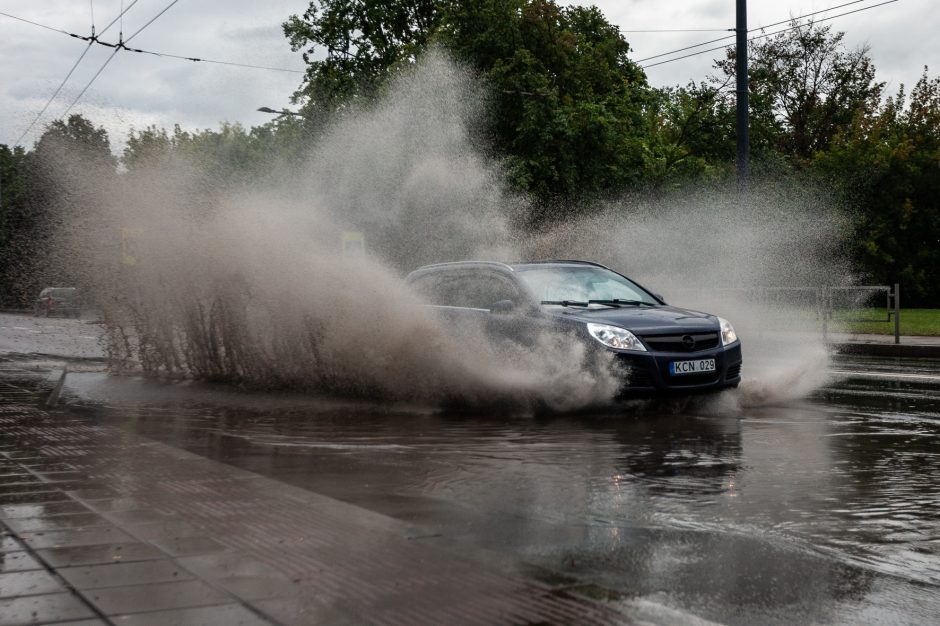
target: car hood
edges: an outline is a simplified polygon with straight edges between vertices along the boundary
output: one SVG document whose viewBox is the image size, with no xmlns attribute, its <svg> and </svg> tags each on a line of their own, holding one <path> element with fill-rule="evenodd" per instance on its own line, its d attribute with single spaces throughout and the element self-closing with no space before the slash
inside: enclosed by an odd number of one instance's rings
<svg viewBox="0 0 940 626">
<path fill-rule="evenodd" d="M 603 308 L 589 309 L 569 307 L 553 307 L 542 307 L 546 314 L 572 321 L 589 322 L 614 325 L 627 329 L 639 334 L 659 334 L 719 331 L 719 324 L 716 317 L 706 313 L 670 306 L 626 306 L 619 308 Z"/>
</svg>

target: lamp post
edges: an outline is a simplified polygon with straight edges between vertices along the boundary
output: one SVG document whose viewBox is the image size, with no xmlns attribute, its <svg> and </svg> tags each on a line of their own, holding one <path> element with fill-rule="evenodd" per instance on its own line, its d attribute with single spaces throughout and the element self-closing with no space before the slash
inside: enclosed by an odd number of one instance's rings
<svg viewBox="0 0 940 626">
<path fill-rule="evenodd" d="M 748 86 L 747 17 L 746 0 L 736 0 L 736 83 L 736 100 L 737 170 L 739 191 L 743 196 L 747 191 L 749 172 L 749 99 Z"/>
<path fill-rule="evenodd" d="M 303 117 L 302 113 L 285 109 L 279 111 L 265 106 L 263 106 L 259 108 L 258 107 L 257 111 L 282 116 L 294 116 Z"/>
</svg>

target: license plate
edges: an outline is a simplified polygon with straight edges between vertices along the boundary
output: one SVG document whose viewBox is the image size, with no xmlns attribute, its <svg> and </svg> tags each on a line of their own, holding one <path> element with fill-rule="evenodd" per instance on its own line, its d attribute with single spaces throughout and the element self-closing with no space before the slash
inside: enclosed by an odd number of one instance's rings
<svg viewBox="0 0 940 626">
<path fill-rule="evenodd" d="M 712 372 L 716 371 L 716 363 L 715 359 L 705 359 L 701 360 L 675 361 L 670 362 L 670 375 L 680 375 L 702 373 Z"/>
</svg>

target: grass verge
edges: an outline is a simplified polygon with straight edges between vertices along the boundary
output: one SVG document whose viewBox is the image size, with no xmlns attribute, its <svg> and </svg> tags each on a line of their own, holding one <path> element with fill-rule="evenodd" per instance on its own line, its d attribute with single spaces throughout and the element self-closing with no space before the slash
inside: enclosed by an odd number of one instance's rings
<svg viewBox="0 0 940 626">
<path fill-rule="evenodd" d="M 872 334 L 883 334 L 894 335 L 894 319 L 889 322 L 876 322 L 871 320 L 886 319 L 886 312 L 884 308 L 873 309 L 857 309 L 849 311 L 836 311 L 834 315 L 834 321 L 845 328 L 845 332 Z M 900 313 L 900 334 L 907 336 L 940 336 L 940 309 L 902 309 Z"/>
</svg>

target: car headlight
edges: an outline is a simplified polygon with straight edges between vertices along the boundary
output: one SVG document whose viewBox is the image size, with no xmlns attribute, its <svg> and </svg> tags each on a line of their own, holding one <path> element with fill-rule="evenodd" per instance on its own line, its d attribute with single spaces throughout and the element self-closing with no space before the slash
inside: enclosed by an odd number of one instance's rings
<svg viewBox="0 0 940 626">
<path fill-rule="evenodd" d="M 636 336 L 631 332 L 627 330 L 616 326 L 592 323 L 587 323 L 587 330 L 592 337 L 601 343 L 609 347 L 625 350 L 646 351 L 646 349 Z"/>
<path fill-rule="evenodd" d="M 737 336 L 730 322 L 718 316 L 718 320 L 720 325 L 720 330 L 722 345 L 725 346 L 737 341 Z"/>
</svg>

